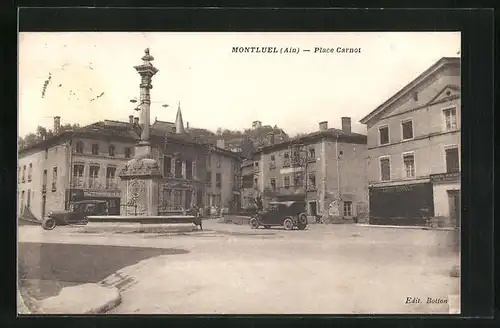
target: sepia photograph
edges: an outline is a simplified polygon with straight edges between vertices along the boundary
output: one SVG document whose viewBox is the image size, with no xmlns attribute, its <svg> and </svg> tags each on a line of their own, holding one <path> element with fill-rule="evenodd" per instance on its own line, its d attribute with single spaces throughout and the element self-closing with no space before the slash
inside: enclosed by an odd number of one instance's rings
<svg viewBox="0 0 500 328">
<path fill-rule="evenodd" d="M 290 314 L 364 315 L 383 314 L 460 314 L 461 120 L 461 32 L 457 32 L 22 32 L 18 33 L 17 282 L 17 314 L 29 315 L 52 314 L 66 315 L 175 314 L 223 315 Z"/>
</svg>

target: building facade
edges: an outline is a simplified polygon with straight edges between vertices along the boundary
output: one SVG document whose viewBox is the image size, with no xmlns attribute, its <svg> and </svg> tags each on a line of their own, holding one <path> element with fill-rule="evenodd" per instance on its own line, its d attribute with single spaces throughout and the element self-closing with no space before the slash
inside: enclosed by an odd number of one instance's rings
<svg viewBox="0 0 500 328">
<path fill-rule="evenodd" d="M 370 221 L 404 219 L 408 222 L 414 221 L 418 224 L 425 217 L 439 217 L 448 218 L 455 221 L 459 219 L 460 202 L 460 58 L 442 58 L 387 101 L 360 121 L 367 125 L 368 145 L 368 174 L 370 194 Z"/>
<path fill-rule="evenodd" d="M 129 122 L 109 121 L 97 122 L 73 131 L 57 133 L 60 118 L 56 118 L 54 124 L 55 136 L 20 151 L 18 155 L 18 207 L 20 214 L 27 205 L 36 217 L 41 218 L 49 212 L 67 209 L 71 202 L 92 199 L 106 200 L 108 204 L 109 214 L 118 215 L 128 211 L 129 204 L 120 204 L 121 192 L 126 189 L 118 173 L 134 155 L 134 147 L 139 136 L 138 118 L 130 117 Z M 226 207 L 235 209 L 240 207 L 240 158 L 238 154 L 206 144 L 199 140 L 193 140 L 187 134 L 152 128 L 153 155 L 162 166 L 163 174 L 159 189 L 160 213 L 166 213 L 193 205 Z"/>
<path fill-rule="evenodd" d="M 54 121 L 55 136 L 20 151 L 18 156 L 19 178 L 18 190 L 19 194 L 18 208 L 21 213 L 26 205 L 36 217 L 43 217 L 50 211 L 66 210 L 71 202 L 94 199 L 108 201 L 109 214 L 120 214 L 120 180 L 118 176 L 118 170 L 133 156 L 134 146 L 134 137 L 131 128 L 132 124 L 125 122 L 107 121 L 95 123 L 77 130 L 57 133 L 59 126 L 59 116 Z M 22 172 L 26 172 L 24 180 Z"/>
<path fill-rule="evenodd" d="M 243 209 L 251 209 L 255 208 L 255 201 L 257 197 L 261 194 L 258 187 L 259 185 L 259 175 L 260 171 L 258 166 L 260 162 L 259 157 L 255 156 L 254 160 L 246 160 L 242 162 L 241 167 L 242 182 L 241 183 L 241 203 Z"/>
<path fill-rule="evenodd" d="M 254 180 L 258 190 L 265 196 L 264 201 L 275 200 L 305 200 L 307 204 L 307 211 L 309 215 L 323 214 L 325 216 L 340 216 L 348 219 L 365 215 L 367 207 L 368 195 L 366 180 L 366 136 L 351 132 L 351 122 L 349 117 L 343 117 L 342 122 L 342 129 L 328 129 L 328 122 L 320 122 L 318 131 L 287 142 L 277 143 L 260 148 L 254 160 Z M 332 205 L 338 208 L 339 214 L 331 213 Z"/>
</svg>

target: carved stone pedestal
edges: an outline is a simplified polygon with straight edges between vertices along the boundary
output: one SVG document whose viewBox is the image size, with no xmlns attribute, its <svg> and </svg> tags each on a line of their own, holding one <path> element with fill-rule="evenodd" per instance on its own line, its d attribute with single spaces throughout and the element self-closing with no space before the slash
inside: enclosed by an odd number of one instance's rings
<svg viewBox="0 0 500 328">
<path fill-rule="evenodd" d="M 121 215 L 126 216 L 136 215 L 139 216 L 154 216 L 158 215 L 159 193 L 158 189 L 160 180 L 162 176 L 158 164 L 154 159 L 147 157 L 139 157 L 129 161 L 118 176 L 125 182 L 126 189 L 121 194 Z"/>
</svg>

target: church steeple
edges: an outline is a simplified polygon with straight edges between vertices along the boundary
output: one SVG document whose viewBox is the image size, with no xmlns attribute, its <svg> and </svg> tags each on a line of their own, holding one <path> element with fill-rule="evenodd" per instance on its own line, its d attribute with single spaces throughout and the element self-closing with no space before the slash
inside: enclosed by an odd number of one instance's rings
<svg viewBox="0 0 500 328">
<path fill-rule="evenodd" d="M 185 133 L 184 127 L 181 110 L 180 105 L 180 100 L 178 104 L 178 109 L 175 123 L 176 133 Z"/>
</svg>

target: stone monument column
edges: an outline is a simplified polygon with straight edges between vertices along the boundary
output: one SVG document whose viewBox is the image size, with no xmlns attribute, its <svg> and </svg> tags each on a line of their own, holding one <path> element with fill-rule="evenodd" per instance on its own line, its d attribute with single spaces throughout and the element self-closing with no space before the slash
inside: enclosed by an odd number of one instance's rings
<svg viewBox="0 0 500 328">
<path fill-rule="evenodd" d="M 142 64 L 134 67 L 141 77 L 140 90 L 140 104 L 137 109 L 140 110 L 140 123 L 141 131 L 140 140 L 136 143 L 134 158 L 130 159 L 120 173 L 119 176 L 125 183 L 125 189 L 121 194 L 121 215 L 155 216 L 158 215 L 159 194 L 159 181 L 162 177 L 158 162 L 151 156 L 150 129 L 150 89 L 152 89 L 151 81 L 153 76 L 159 71 L 151 63 L 155 58 L 149 54 L 149 49 L 146 49 Z"/>
</svg>

